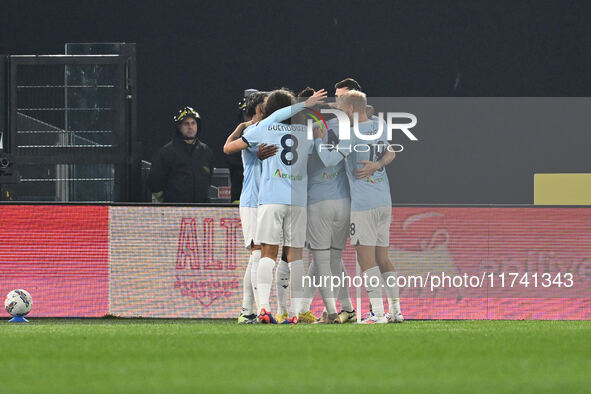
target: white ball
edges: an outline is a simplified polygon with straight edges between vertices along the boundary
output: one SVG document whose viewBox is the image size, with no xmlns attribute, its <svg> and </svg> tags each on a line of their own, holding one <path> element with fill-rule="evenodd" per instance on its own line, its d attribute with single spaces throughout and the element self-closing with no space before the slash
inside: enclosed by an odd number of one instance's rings
<svg viewBox="0 0 591 394">
<path fill-rule="evenodd" d="M 12 291 L 6 296 L 5 303 L 5 308 L 8 313 L 13 316 L 24 316 L 28 314 L 32 309 L 33 301 L 31 295 L 25 290 L 21 289 L 17 289 Z"/>
</svg>

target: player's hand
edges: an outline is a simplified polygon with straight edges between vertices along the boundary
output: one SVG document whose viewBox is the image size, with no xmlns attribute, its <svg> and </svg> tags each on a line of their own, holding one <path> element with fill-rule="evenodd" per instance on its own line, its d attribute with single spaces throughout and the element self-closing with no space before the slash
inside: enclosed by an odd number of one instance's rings
<svg viewBox="0 0 591 394">
<path fill-rule="evenodd" d="M 305 106 L 309 108 L 321 103 L 323 103 L 324 100 L 327 96 L 327 91 L 324 89 L 320 89 L 322 90 L 315 91 L 314 94 L 305 101 Z"/>
<path fill-rule="evenodd" d="M 274 156 L 277 152 L 279 148 L 275 145 L 268 145 L 265 143 L 263 143 L 259 146 L 257 154 L 258 159 L 262 161 L 270 157 Z"/>
<path fill-rule="evenodd" d="M 356 178 L 361 179 L 365 179 L 370 177 L 377 171 L 381 169 L 381 167 L 379 163 L 371 161 L 360 161 L 359 164 L 365 164 L 362 168 L 355 171 Z"/>
<path fill-rule="evenodd" d="M 324 132 L 323 128 L 318 127 L 314 127 L 313 130 L 314 139 L 319 139 L 317 138 L 323 139 L 324 137 Z"/>
</svg>

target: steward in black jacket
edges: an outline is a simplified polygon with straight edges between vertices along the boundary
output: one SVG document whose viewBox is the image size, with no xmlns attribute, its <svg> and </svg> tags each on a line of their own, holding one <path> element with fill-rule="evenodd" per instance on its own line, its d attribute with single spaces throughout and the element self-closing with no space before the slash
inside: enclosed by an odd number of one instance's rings
<svg viewBox="0 0 591 394">
<path fill-rule="evenodd" d="M 175 118 L 176 134 L 171 141 L 158 150 L 152 161 L 152 165 L 146 186 L 157 196 L 162 193 L 163 202 L 184 203 L 208 203 L 208 190 L 211 183 L 212 164 L 213 154 L 210 148 L 197 138 L 197 132 L 200 128 L 201 122 L 198 112 L 189 107 L 184 107 Z"/>
</svg>

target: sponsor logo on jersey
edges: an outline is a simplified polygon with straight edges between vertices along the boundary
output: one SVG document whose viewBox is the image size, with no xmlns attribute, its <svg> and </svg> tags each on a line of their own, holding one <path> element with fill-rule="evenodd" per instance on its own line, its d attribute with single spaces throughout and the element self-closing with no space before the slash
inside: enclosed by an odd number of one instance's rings
<svg viewBox="0 0 591 394">
<path fill-rule="evenodd" d="M 274 174 L 274 177 L 278 177 L 284 179 L 288 179 L 294 181 L 300 181 L 302 180 L 302 176 L 300 175 L 292 175 L 288 173 L 284 172 L 282 173 L 278 168 Z"/>
<path fill-rule="evenodd" d="M 324 171 L 322 175 L 322 180 L 330 180 L 335 178 L 343 172 L 340 170 L 332 173 L 330 173 Z"/>
<path fill-rule="evenodd" d="M 372 179 L 371 177 L 366 179 L 366 183 L 376 184 L 377 183 L 381 183 L 385 182 L 385 177 L 382 176 L 382 177 Z"/>
</svg>

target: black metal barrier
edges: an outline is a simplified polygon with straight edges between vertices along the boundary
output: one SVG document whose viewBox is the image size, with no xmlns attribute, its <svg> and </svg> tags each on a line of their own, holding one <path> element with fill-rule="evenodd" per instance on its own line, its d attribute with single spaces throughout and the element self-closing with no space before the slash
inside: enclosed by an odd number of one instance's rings
<svg viewBox="0 0 591 394">
<path fill-rule="evenodd" d="M 3 199 L 17 199 L 21 201 L 86 201 L 105 202 L 139 200 L 140 169 L 136 146 L 135 93 L 135 44 L 117 44 L 118 54 L 19 55 L 4 56 L 0 70 L 2 74 L 0 89 L 6 86 L 5 93 L 1 95 L 0 103 L 7 102 L 0 114 L 0 131 L 7 130 L 3 133 L 4 151 L 10 154 L 21 175 L 19 183 L 3 186 L 9 194 Z"/>
</svg>

